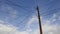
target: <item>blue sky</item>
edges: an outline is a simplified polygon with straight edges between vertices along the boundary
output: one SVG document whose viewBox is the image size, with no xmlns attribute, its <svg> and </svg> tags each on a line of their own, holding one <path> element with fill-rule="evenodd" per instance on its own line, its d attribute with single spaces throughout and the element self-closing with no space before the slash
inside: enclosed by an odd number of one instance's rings
<svg viewBox="0 0 60 34">
<path fill-rule="evenodd" d="M 4 0 L 0 0 L 0 34 L 35 34 L 39 34 L 39 27 L 37 15 L 36 6 L 38 3 L 38 5 L 40 10 L 41 20 L 42 26 L 43 34 L 59 34 L 60 32 L 60 0 L 37 0 L 37 3 L 36 5 L 36 2 L 35 3 L 36 0 Z M 3 33 L 3 32 L 4 32 L 5 33 Z"/>
</svg>

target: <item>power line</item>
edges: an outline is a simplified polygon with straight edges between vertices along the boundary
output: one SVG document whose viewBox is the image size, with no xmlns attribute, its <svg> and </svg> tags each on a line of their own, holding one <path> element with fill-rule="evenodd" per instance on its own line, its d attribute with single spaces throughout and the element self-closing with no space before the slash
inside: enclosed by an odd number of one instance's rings
<svg viewBox="0 0 60 34">
<path fill-rule="evenodd" d="M 55 9 L 57 8 L 53 9 L 49 11 L 49 10 L 45 12 L 41 13 L 43 14 L 40 14 L 46 16 L 46 14 L 44 13 L 51 12 L 57 13 L 56 9 L 57 10 L 60 10 L 60 8 Z M 54 12 L 55 10 L 56 12 Z M 54 13 L 50 13 L 52 14 Z M 48 15 L 50 15 L 49 13 Z"/>
<path fill-rule="evenodd" d="M 20 4 L 19 6 L 19 4 L 15 4 L 14 2 L 7 0 L 6 4 L 11 5 L 13 5 L 21 8 L 22 9 L 26 10 L 24 11 L 29 10 L 25 8 L 27 7 L 23 8 L 25 7 Z"/>
<path fill-rule="evenodd" d="M 19 22 L 24 22 L 22 21 L 26 20 L 26 18 L 30 17 L 32 13 L 33 15 L 34 12 L 29 13 L 31 14 L 24 15 L 22 16 L 25 16 L 23 20 Z M 15 19 L 14 20 L 14 21 L 20 18 L 20 16 Z"/>
<path fill-rule="evenodd" d="M 11 5 L 13 5 L 21 8 L 22 9 L 26 10 L 27 9 L 23 8 L 23 6 L 16 4 L 11 1 L 7 0 L 9 1 L 6 1 L 6 4 Z"/>
<path fill-rule="evenodd" d="M 9 2 L 13 5 L 19 6 L 20 7 L 26 11 L 28 11 L 24 8 L 23 8 L 19 5 L 15 4 L 12 2 L 8 0 L 6 1 Z M 7 13 L 10 14 L 8 12 L 3 12 L 7 14 Z"/>
</svg>

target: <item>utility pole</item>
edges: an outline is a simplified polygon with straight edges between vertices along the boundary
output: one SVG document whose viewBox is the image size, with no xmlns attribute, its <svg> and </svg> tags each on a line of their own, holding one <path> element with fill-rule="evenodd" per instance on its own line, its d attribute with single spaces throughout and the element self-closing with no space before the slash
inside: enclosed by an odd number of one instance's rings
<svg viewBox="0 0 60 34">
<path fill-rule="evenodd" d="M 40 17 L 39 8 L 37 5 L 37 9 L 38 17 L 39 24 L 40 34 L 42 34 L 42 29 Z"/>
</svg>

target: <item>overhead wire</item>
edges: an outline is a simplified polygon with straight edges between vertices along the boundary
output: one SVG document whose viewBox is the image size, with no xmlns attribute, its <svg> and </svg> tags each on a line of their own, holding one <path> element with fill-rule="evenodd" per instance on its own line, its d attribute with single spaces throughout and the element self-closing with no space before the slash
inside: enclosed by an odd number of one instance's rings
<svg viewBox="0 0 60 34">
<path fill-rule="evenodd" d="M 33 13 L 35 12 L 30 12 L 28 15 L 28 12 L 26 16 L 25 14 L 23 15 L 22 16 L 25 16 L 23 20 L 22 21 L 26 20 L 24 19 L 28 17 Z M 20 17 L 17 17 L 17 18 L 12 21 L 14 21 L 20 18 L 21 16 L 20 15 L 16 15 Z M 10 13 L 5 12 L 4 13 L 8 14 Z"/>
<path fill-rule="evenodd" d="M 23 21 L 22 19 L 18 24 L 23 23 L 26 19 L 27 18 L 28 18 L 33 14 L 36 12 L 31 12 L 28 14 L 29 13 L 25 13 L 28 15 L 23 15 L 24 19 L 23 17 Z M 22 16 L 18 16 L 20 17 L 17 17 L 14 21 L 20 18 Z"/>
<path fill-rule="evenodd" d="M 13 5 L 21 8 L 22 9 L 26 10 L 27 9 L 23 8 L 23 6 L 16 4 L 11 1 L 7 0 L 9 1 L 6 1 L 6 4 L 11 5 Z"/>
<path fill-rule="evenodd" d="M 28 11 L 28 9 L 22 8 L 23 6 L 22 7 L 19 5 L 19 8 L 20 6 L 23 10 Z M 9 1 L 12 5 L 12 2 L 8 0 L 8 3 Z M 18 6 L 18 5 L 13 3 L 13 5 L 14 5 Z M 6 11 L 5 13 L 7 13 Z"/>
<path fill-rule="evenodd" d="M 34 15 L 34 12 L 30 12 L 29 15 L 27 12 L 27 15 L 23 15 L 24 19 L 23 17 L 23 21 L 22 19 L 19 23 L 24 23 L 22 22 L 26 20 L 26 18 L 29 18 L 33 13 Z M 20 16 L 15 19 L 13 21 L 17 20 L 22 16 Z"/>
<path fill-rule="evenodd" d="M 57 2 L 56 1 L 58 0 L 54 0 L 49 3 L 45 5 L 49 6 L 47 10 L 48 10 L 54 7 L 53 1 L 55 1 L 56 4 Z M 52 6 L 51 4 L 52 2 Z"/>
<path fill-rule="evenodd" d="M 15 4 L 12 2 L 8 0 L 8 2 L 9 2 L 14 5 L 20 7 L 26 11 L 28 11 L 24 8 L 21 7 L 24 7 L 16 4 Z"/>
<path fill-rule="evenodd" d="M 8 1 L 9 2 L 13 5 L 20 7 L 24 10 L 27 11 L 27 10 L 23 8 L 19 5 L 15 4 L 12 2 L 8 0 Z M 29 17 L 31 14 L 30 15 L 26 14 L 28 15 L 22 15 L 26 17 L 21 21 L 21 22 L 25 20 L 25 18 Z M 19 18 L 18 16 L 15 20 L 20 18 L 20 16 L 18 14 Z M 33 12 L 29 11 L 31 13 L 35 13 Z M 6 13 L 7 15 L 7 12 L 3 12 Z M 8 4 L 10 3 L 7 3 L 7 5 Z M 9 14 L 9 13 L 8 12 L 8 14 Z"/>
<path fill-rule="evenodd" d="M 56 11 L 56 12 L 54 12 L 55 14 L 57 11 L 56 10 L 60 9 L 60 8 L 55 8 L 51 10 L 48 10 L 54 7 L 54 5 L 52 5 L 48 7 L 47 11 L 42 13 L 42 15 L 43 13 L 45 17 L 46 16 L 45 13 L 50 12 Z M 55 4 L 57 0 L 55 0 L 51 1 L 50 3 L 46 4 L 47 6 L 52 3 L 54 2 L 52 1 L 55 1 Z M 53 14 L 52 12 L 51 14 Z M 50 15 L 49 13 L 48 15 Z"/>
<path fill-rule="evenodd" d="M 26 15 L 26 17 L 24 17 L 24 19 L 17 24 L 23 23 L 24 20 L 27 20 L 25 19 L 31 15 L 30 13 L 30 15 Z M 55 9 L 53 10 L 49 10 L 52 11 L 57 10 Z M 19 17 L 17 19 L 21 17 L 19 15 Z M 16 6 L 18 6 L 17 4 Z M 20 5 L 19 7 L 21 7 Z M 23 9 L 24 9 L 24 8 L 23 7 Z M 43 14 L 44 14 L 44 13 L 43 12 Z M 18 26 L 19 26 L 19 25 L 18 24 Z"/>
<path fill-rule="evenodd" d="M 6 4 L 11 4 L 22 8 L 23 10 L 27 11 L 27 9 L 21 7 L 24 7 L 19 5 L 12 3 L 14 2 L 8 1 L 6 2 L 10 2 Z M 24 19 L 25 21 L 27 17 L 32 16 L 30 15 L 35 12 L 30 12 L 32 13 L 30 14 L 28 15 L 29 14 L 25 15 L 25 16 L 23 20 L 18 23 L 19 24 L 24 22 Z M 18 15 L 20 17 L 16 18 L 19 19 L 21 17 Z M 6 13 L 7 15 L 7 12 L 5 12 Z M 9 14 L 10 13 L 8 13 L 8 14 Z M 24 15 L 23 14 L 23 16 L 24 16 Z M 19 25 L 18 24 L 18 26 L 19 26 Z"/>
<path fill-rule="evenodd" d="M 55 10 L 60 10 L 60 8 L 56 8 L 51 10 L 50 10 L 46 12 L 44 12 L 40 15 L 42 15 L 46 16 L 47 14 L 45 14 L 45 13 L 55 11 L 57 12 L 53 12 L 56 13 L 58 12 Z M 50 15 L 54 13 L 52 13 L 50 14 L 47 15 Z"/>
<path fill-rule="evenodd" d="M 29 10 L 25 8 L 27 7 L 23 8 L 25 7 L 20 4 L 17 4 L 11 1 L 7 0 L 6 4 L 10 5 L 13 5 L 17 7 L 21 7 L 19 8 L 26 10 L 24 11 Z M 9 4 L 9 3 L 10 3 L 11 4 Z"/>
</svg>

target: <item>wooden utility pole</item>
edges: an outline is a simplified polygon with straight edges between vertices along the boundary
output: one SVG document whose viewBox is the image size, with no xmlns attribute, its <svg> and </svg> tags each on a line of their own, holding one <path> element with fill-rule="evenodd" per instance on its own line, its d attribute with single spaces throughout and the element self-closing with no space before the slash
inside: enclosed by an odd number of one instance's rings
<svg viewBox="0 0 60 34">
<path fill-rule="evenodd" d="M 42 34 L 42 29 L 40 17 L 39 8 L 37 5 L 37 9 L 38 17 L 39 24 L 40 34 Z"/>
</svg>

